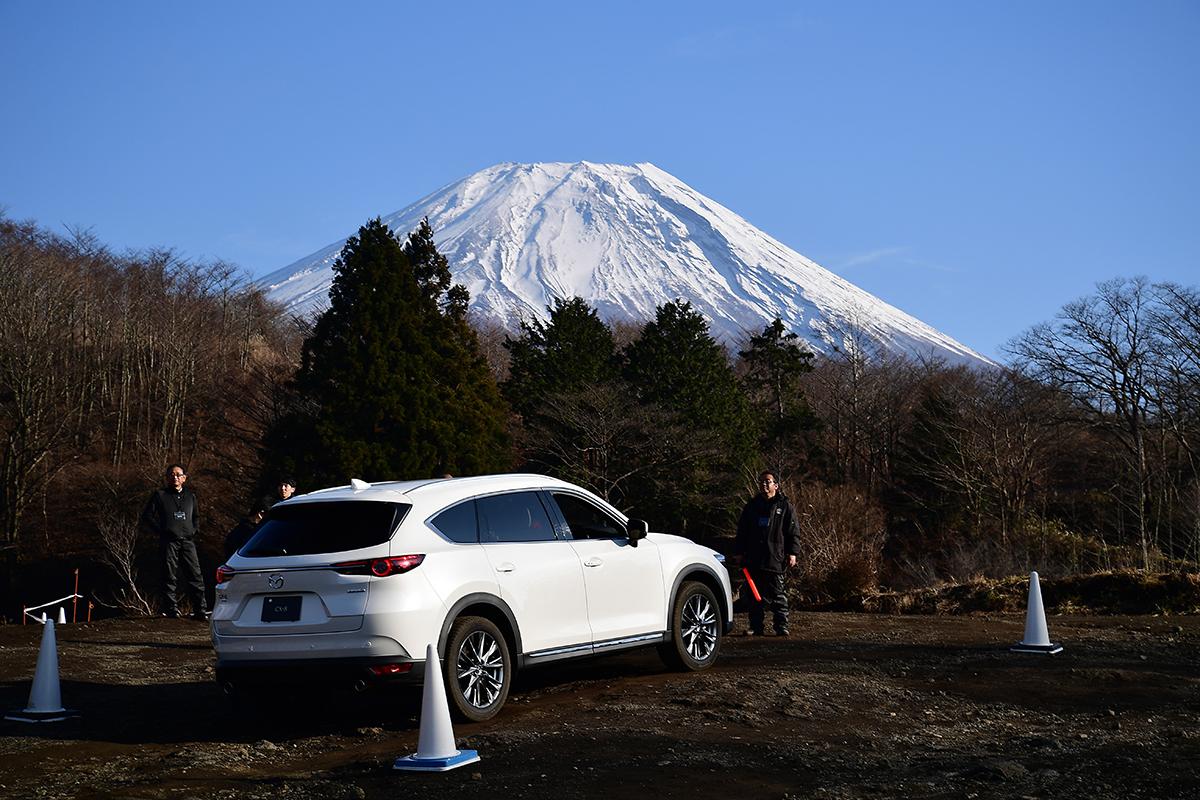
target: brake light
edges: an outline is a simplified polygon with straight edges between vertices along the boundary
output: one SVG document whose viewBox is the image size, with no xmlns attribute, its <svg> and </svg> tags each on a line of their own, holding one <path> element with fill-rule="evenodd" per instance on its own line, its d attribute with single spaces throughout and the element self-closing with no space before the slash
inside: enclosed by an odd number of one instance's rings
<svg viewBox="0 0 1200 800">
<path fill-rule="evenodd" d="M 369 667 L 370 671 L 377 677 L 382 677 L 406 673 L 411 671 L 413 664 L 411 661 L 406 663 L 398 663 L 378 665 Z"/>
<path fill-rule="evenodd" d="M 215 580 L 217 584 L 223 583 L 229 580 L 235 574 L 235 570 L 226 564 L 217 568 Z"/>
<path fill-rule="evenodd" d="M 406 572 L 418 566 L 423 562 L 424 554 L 410 554 L 397 557 L 335 563 L 331 567 L 341 574 L 362 575 L 369 574 L 379 577 L 385 577 Z"/>
<path fill-rule="evenodd" d="M 384 577 L 394 574 L 404 573 L 420 565 L 424 558 L 424 554 L 410 554 L 397 557 L 373 560 L 370 565 L 371 573 L 378 577 Z"/>
</svg>

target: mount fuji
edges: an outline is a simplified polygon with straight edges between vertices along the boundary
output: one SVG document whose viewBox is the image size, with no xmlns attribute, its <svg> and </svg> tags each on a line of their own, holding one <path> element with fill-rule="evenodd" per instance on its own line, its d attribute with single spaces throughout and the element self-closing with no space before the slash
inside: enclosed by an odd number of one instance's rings
<svg viewBox="0 0 1200 800">
<path fill-rule="evenodd" d="M 846 281 L 752 226 L 749 222 L 650 163 L 623 165 L 582 163 L 498 164 L 450 184 L 381 220 L 403 240 L 427 216 L 439 249 L 449 261 L 454 281 L 470 290 L 472 315 L 516 331 L 521 318 L 545 318 L 553 298 L 583 297 L 606 320 L 643 322 L 653 318 L 657 304 L 685 299 L 707 318 L 714 337 L 735 345 L 749 333 L 758 333 L 777 316 L 819 353 L 851 347 L 865 339 L 890 352 L 975 366 L 991 363 L 982 355 Z M 342 239 L 259 280 L 266 296 L 294 314 L 309 315 L 324 309 Z"/>
</svg>

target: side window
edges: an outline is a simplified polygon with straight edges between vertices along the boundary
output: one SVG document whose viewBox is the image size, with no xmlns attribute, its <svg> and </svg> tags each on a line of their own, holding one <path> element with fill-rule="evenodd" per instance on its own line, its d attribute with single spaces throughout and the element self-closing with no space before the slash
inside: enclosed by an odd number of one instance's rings
<svg viewBox="0 0 1200 800">
<path fill-rule="evenodd" d="M 475 500 L 469 500 L 444 510 L 429 520 L 430 524 L 442 534 L 453 542 L 474 544 L 479 541 L 476 515 Z"/>
<path fill-rule="evenodd" d="M 523 542 L 555 540 L 555 532 L 548 515 L 535 492 L 518 492 L 480 498 L 476 501 L 479 519 L 480 541 L 485 543 L 492 542 Z"/>
<path fill-rule="evenodd" d="M 621 523 L 599 508 L 583 499 L 571 494 L 555 492 L 553 496 L 569 526 L 574 539 L 604 539 L 625 538 L 628 532 Z"/>
</svg>

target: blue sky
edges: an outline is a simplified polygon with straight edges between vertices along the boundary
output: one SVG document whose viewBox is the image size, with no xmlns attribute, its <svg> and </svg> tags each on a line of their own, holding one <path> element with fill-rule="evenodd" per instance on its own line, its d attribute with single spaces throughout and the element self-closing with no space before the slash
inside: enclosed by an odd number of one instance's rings
<svg viewBox="0 0 1200 800">
<path fill-rule="evenodd" d="M 258 276 L 285 265 L 458 178 L 501 161 L 653 162 L 806 256 L 988 355 L 997 356 L 1003 343 L 1109 277 L 1135 275 L 1200 284 L 1200 1 L 1058 2 L 681 2 L 533 3 L 215 2 L 211 3 L 0 1 L 0 207 L 53 229 L 83 225 L 117 249 L 170 246 L 195 259 L 223 258 Z"/>
</svg>

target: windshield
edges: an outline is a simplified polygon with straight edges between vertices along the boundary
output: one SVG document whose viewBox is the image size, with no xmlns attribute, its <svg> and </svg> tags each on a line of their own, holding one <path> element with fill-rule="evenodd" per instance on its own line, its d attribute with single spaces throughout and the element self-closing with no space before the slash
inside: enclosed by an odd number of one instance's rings
<svg viewBox="0 0 1200 800">
<path fill-rule="evenodd" d="M 373 546 L 387 541 L 410 507 L 401 503 L 362 501 L 319 502 L 277 506 L 270 510 L 266 519 L 256 533 L 238 552 L 245 557 L 262 557 L 344 552 Z"/>
</svg>

